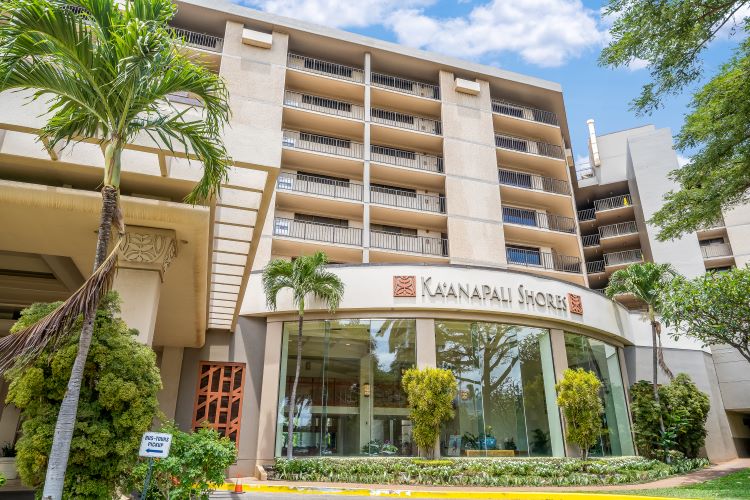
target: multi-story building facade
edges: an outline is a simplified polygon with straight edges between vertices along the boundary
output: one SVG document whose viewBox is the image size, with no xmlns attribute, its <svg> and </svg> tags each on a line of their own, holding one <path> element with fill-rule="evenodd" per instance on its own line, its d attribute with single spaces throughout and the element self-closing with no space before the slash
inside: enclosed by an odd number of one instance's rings
<svg viewBox="0 0 750 500">
<path fill-rule="evenodd" d="M 180 202 L 197 178 L 198 167 L 139 142 L 129 147 L 121 183 L 129 233 L 115 286 L 123 298 L 123 318 L 157 351 L 163 379 L 162 411 L 186 430 L 208 422 L 238 443 L 238 462 L 231 473 L 247 475 L 286 452 L 285 424 L 295 360 L 296 310 L 283 293 L 276 311 L 268 310 L 260 284 L 261 270 L 273 258 L 291 259 L 322 249 L 347 289 L 335 315 L 311 301 L 305 318 L 294 446 L 295 455 L 414 454 L 410 424 L 399 379 L 409 366 L 439 366 L 453 370 L 459 381 L 455 418 L 441 432 L 442 455 L 563 455 L 577 453 L 566 445 L 553 387 L 568 366 L 593 370 L 604 381 L 605 432 L 594 452 L 606 455 L 634 454 L 626 387 L 650 367 L 650 328 L 640 315 L 590 289 L 604 286 L 603 278 L 586 266 L 603 259 L 605 274 L 630 260 L 609 254 L 638 248 L 631 233 L 616 224 L 639 220 L 630 205 L 644 203 L 631 192 L 599 193 L 573 195 L 574 168 L 562 91 L 555 83 L 234 6 L 219 8 L 202 0 L 181 0 L 174 24 L 191 53 L 226 79 L 234 114 L 225 137 L 236 166 L 220 196 L 207 207 L 191 207 Z M 7 324 L 30 302 L 65 298 L 88 274 L 96 221 L 96 187 L 102 158 L 95 145 L 83 144 L 59 154 L 33 142 L 43 104 L 24 107 L 19 94 L 3 94 L 0 112 L 0 218 L 3 228 L 0 298 Z M 684 367 L 713 397 L 706 454 L 718 461 L 735 455 L 709 352 L 685 339 L 671 346 L 684 354 Z M 6 405 L 0 415 L 0 442 L 14 439 L 18 412 Z M 602 249 L 595 251 L 581 235 L 593 235 L 597 226 Z M 594 226 L 580 222 L 579 211 L 594 207 Z M 174 96 L 175 105 L 201 104 L 189 96 Z M 616 198 L 597 209 L 595 198 Z"/>
<path fill-rule="evenodd" d="M 740 206 L 726 213 L 718 225 L 675 240 L 661 242 L 656 239 L 658 229 L 646 223 L 662 205 L 663 195 L 677 187 L 667 174 L 678 168 L 677 157 L 673 149 L 671 132 L 667 129 L 657 129 L 652 125 L 596 136 L 593 120 L 589 120 L 589 165 L 578 169 L 575 191 L 589 286 L 600 291 L 605 287 L 612 272 L 633 262 L 648 261 L 671 264 L 683 275 L 693 277 L 709 272 L 718 272 L 733 267 L 747 265 L 750 240 L 750 206 Z M 750 452 L 750 399 L 747 393 L 750 369 L 746 360 L 732 347 L 717 345 L 710 348 L 711 357 L 704 377 L 698 376 L 703 390 L 719 395 L 722 399 L 711 402 L 715 410 L 725 414 L 737 452 L 746 457 Z M 671 345 L 666 348 L 666 360 L 683 370 L 689 365 L 700 365 L 700 359 L 695 359 L 695 353 L 684 352 L 681 345 Z M 631 379 L 648 378 L 648 367 L 635 365 L 630 371 Z M 643 306 L 629 296 L 621 296 L 616 299 L 631 310 Z"/>
</svg>

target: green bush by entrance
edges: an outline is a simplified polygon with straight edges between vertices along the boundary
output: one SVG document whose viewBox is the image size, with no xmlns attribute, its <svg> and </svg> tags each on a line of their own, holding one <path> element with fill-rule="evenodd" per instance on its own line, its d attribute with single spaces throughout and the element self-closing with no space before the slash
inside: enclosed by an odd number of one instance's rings
<svg viewBox="0 0 750 500">
<path fill-rule="evenodd" d="M 338 482 L 376 484 L 463 486 L 573 486 L 635 483 L 654 480 L 704 467 L 709 463 L 704 459 L 681 459 L 670 464 L 638 457 L 593 458 L 587 461 L 570 458 L 455 458 L 430 461 L 405 458 L 335 458 L 277 459 L 273 470 L 269 477 L 277 480 Z"/>
</svg>

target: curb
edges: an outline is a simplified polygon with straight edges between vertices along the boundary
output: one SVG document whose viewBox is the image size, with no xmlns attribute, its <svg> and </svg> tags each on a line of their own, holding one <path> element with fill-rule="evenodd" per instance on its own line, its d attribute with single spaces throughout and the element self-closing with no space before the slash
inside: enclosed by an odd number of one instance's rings
<svg viewBox="0 0 750 500">
<path fill-rule="evenodd" d="M 508 500 L 590 500 L 594 499 L 621 500 L 681 500 L 678 498 L 615 494 L 611 494 L 541 491 L 509 491 L 505 492 L 493 491 L 433 491 L 383 488 L 372 489 L 362 488 L 351 488 L 277 485 L 243 484 L 241 488 L 243 493 L 269 493 L 307 495 L 361 496 L 368 497 L 393 498 L 465 499 Z M 235 491 L 235 483 L 225 483 L 215 489 L 222 491 Z"/>
</svg>

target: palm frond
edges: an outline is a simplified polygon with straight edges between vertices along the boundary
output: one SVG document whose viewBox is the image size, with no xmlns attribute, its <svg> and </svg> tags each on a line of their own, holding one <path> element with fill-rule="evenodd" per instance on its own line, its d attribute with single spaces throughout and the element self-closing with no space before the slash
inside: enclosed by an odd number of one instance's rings
<svg viewBox="0 0 750 500">
<path fill-rule="evenodd" d="M 96 309 L 103 296 L 110 290 L 116 268 L 118 244 L 102 264 L 83 284 L 79 289 L 53 311 L 32 325 L 20 331 L 0 338 L 0 375 L 12 368 L 21 367 L 32 360 L 50 345 L 55 346 L 72 333 L 71 328 L 81 316 Z"/>
<path fill-rule="evenodd" d="M 292 262 L 281 259 L 274 259 L 265 266 L 262 276 L 262 283 L 267 305 L 272 310 L 276 310 L 277 306 L 278 293 L 283 289 L 288 288 L 292 289 L 294 285 L 292 279 Z"/>
</svg>

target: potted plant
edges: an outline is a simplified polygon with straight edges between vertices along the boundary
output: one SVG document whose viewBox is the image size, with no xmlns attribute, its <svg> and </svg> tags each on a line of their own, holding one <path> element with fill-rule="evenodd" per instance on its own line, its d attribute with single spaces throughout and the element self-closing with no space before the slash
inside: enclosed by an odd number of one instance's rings
<svg viewBox="0 0 750 500">
<path fill-rule="evenodd" d="M 481 449 L 486 450 L 492 450 L 496 449 L 497 445 L 497 439 L 494 437 L 492 427 L 490 426 L 486 426 L 485 431 L 480 437 L 480 441 Z"/>
<path fill-rule="evenodd" d="M 4 476 L 8 480 L 16 479 L 18 476 L 16 465 L 16 451 L 12 443 L 8 443 L 0 449 L 0 475 Z"/>
<path fill-rule="evenodd" d="M 398 453 L 399 449 L 398 447 L 388 442 L 384 443 L 379 452 L 383 455 L 394 455 Z"/>
</svg>

